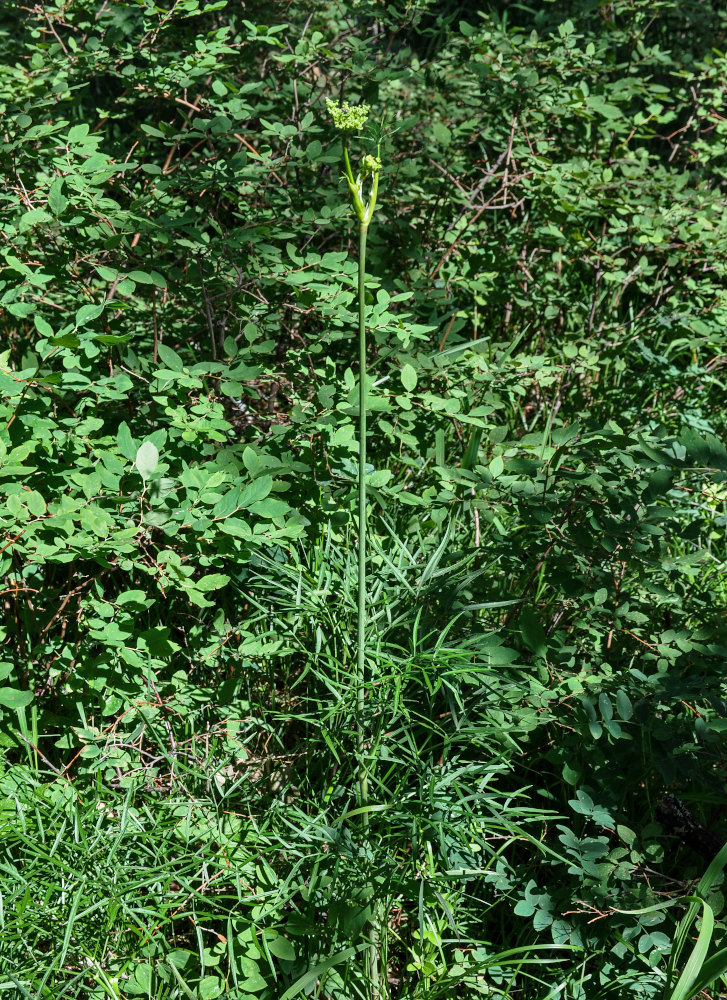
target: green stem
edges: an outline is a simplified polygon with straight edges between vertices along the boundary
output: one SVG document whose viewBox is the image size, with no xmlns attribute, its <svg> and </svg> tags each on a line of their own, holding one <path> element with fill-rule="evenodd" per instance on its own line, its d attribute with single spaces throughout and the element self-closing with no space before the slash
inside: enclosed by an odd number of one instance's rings
<svg viewBox="0 0 727 1000">
<path fill-rule="evenodd" d="M 346 177 L 349 182 L 353 185 L 354 179 L 348 149 L 348 140 L 344 135 L 342 142 L 344 160 Z"/>
<path fill-rule="evenodd" d="M 368 223 L 361 222 L 360 229 L 358 273 L 359 333 L 359 453 L 358 482 L 359 496 L 358 519 L 357 653 L 356 686 L 357 716 L 357 742 L 359 805 L 362 810 L 362 827 L 366 836 L 369 830 L 369 803 L 368 766 L 365 759 L 365 731 L 364 727 L 366 683 L 365 641 L 366 619 L 366 545 L 367 525 L 366 466 L 367 410 L 365 295 L 365 266 Z M 369 922 L 367 930 L 370 943 L 367 953 L 367 971 L 372 991 L 372 1000 L 380 998 L 379 963 L 379 942 L 378 921 L 375 914 Z"/>
<path fill-rule="evenodd" d="M 358 746 L 358 768 L 360 807 L 365 810 L 361 816 L 365 832 L 369 829 L 368 802 L 368 778 L 367 767 L 364 761 L 364 742 L 363 721 L 365 709 L 365 681 L 366 575 L 366 531 L 367 527 L 366 510 L 367 503 L 366 490 L 366 447 L 367 425 L 365 296 L 365 265 L 367 226 L 361 223 L 360 230 L 358 274 L 359 328 L 359 448 L 358 481 L 359 498 L 358 517 L 357 660 L 356 683 L 357 688 Z"/>
</svg>

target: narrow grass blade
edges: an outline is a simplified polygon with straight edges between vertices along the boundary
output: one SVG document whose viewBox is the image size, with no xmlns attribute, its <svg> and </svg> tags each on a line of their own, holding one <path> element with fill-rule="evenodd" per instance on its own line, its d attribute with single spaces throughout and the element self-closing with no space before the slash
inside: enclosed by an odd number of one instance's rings
<svg viewBox="0 0 727 1000">
<path fill-rule="evenodd" d="M 699 912 L 700 906 L 707 905 L 702 902 L 723 870 L 727 861 L 727 844 L 720 851 L 712 861 L 697 885 L 695 895 L 690 901 L 690 906 L 678 924 L 675 932 L 673 946 L 667 970 L 667 982 L 671 983 L 675 975 L 674 971 L 684 948 L 691 927 Z M 677 985 L 682 982 L 684 972 Z M 703 962 L 705 956 L 701 956 Z M 667 992 L 666 997 L 670 996 Z"/>
<path fill-rule="evenodd" d="M 695 996 L 702 991 L 709 989 L 716 981 L 719 978 L 727 973 L 727 948 L 721 949 L 708 959 L 701 968 L 699 976 L 693 985 L 689 997 Z"/>
<path fill-rule="evenodd" d="M 198 1000 L 184 981 L 180 973 L 172 961 L 168 960 L 167 964 L 168 964 L 181 989 L 189 1000 Z"/>
<path fill-rule="evenodd" d="M 73 932 L 75 919 L 78 908 L 80 904 L 85 886 L 85 878 L 83 878 L 77 890 L 68 916 L 67 923 L 58 964 L 59 968 L 62 968 L 70 944 L 70 940 Z"/>
<path fill-rule="evenodd" d="M 665 995 L 665 1000 L 687 1000 L 695 994 L 695 983 L 706 959 L 708 949 L 712 938 L 714 927 L 714 915 L 710 905 L 703 903 L 702 925 L 696 943 L 680 977 L 673 991 L 669 992 Z"/>
<path fill-rule="evenodd" d="M 368 942 L 356 947 L 349 947 L 326 960 L 312 967 L 290 986 L 281 997 L 280 1000 L 291 1000 L 301 994 L 309 991 L 315 984 L 322 974 L 337 965 L 354 957 L 356 953 L 369 947 Z"/>
</svg>

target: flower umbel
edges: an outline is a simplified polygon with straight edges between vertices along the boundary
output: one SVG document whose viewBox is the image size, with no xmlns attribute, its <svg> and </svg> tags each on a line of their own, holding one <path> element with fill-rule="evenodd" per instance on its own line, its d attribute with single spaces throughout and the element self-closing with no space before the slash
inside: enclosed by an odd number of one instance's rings
<svg viewBox="0 0 727 1000">
<path fill-rule="evenodd" d="M 339 106 L 328 98 L 326 103 L 335 127 L 344 134 L 351 134 L 360 130 L 367 121 L 370 109 L 368 105 L 350 105 L 346 102 Z"/>
</svg>

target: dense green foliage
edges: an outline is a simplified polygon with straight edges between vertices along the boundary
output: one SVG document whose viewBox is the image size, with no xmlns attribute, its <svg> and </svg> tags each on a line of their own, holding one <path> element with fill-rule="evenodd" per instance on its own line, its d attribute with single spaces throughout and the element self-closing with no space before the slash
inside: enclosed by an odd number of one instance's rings
<svg viewBox="0 0 727 1000">
<path fill-rule="evenodd" d="M 687 897 L 719 847 L 726 784 L 727 518 L 725 113 L 727 17 L 715 0 L 556 0 L 536 4 L 353 0 L 349 4 L 212 0 L 59 0 L 30 8 L 0 7 L 0 211 L 0 568 L 4 613 L 0 629 L 0 988 L 17 997 L 283 998 L 621 997 L 685 999 L 722 978 L 720 859 L 675 933 Z M 367 249 L 369 557 L 366 698 L 355 682 L 357 453 L 356 232 L 326 99 L 371 105 L 384 165 Z M 675 794 L 712 834 L 714 851 L 668 819 Z M 386 982 L 370 983 L 364 958 L 373 932 Z M 702 930 L 690 981 L 691 920 Z M 370 799 L 361 807 L 356 774 L 367 770 Z"/>
</svg>

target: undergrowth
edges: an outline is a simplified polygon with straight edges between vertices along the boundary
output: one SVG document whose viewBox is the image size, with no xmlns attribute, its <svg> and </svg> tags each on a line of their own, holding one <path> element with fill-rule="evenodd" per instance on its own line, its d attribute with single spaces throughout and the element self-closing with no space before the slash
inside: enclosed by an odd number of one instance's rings
<svg viewBox="0 0 727 1000">
<path fill-rule="evenodd" d="M 727 995 L 723 939 L 727 479 L 724 158 L 725 15 L 718 3 L 638 0 L 537 5 L 446 3 L 231 3 L 75 2 L 0 9 L 0 212 L 0 598 L 0 993 L 13 998 L 423 1000 L 476 996 L 531 1000 L 686 1000 Z M 364 104 L 380 125 L 358 136 Z M 354 210 L 341 195 L 341 162 Z"/>
</svg>

